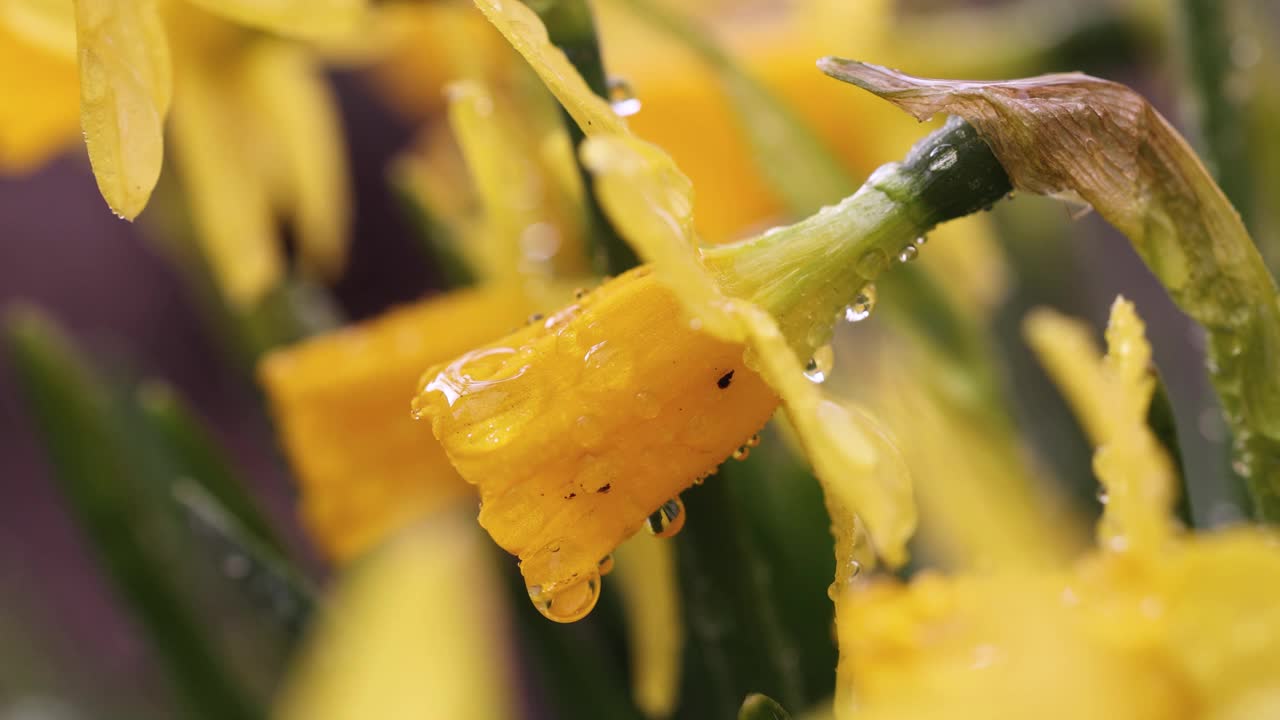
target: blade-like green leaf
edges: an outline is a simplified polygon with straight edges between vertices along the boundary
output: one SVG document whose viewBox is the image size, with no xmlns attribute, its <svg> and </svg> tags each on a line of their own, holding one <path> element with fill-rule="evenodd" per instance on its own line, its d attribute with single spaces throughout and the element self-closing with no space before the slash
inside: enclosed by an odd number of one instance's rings
<svg viewBox="0 0 1280 720">
<path fill-rule="evenodd" d="M 175 583 L 175 524 L 167 509 L 157 503 L 148 485 L 152 461 L 135 455 L 127 429 L 131 423 L 115 405 L 111 393 L 93 377 L 64 338 L 34 310 L 19 310 L 9 316 L 6 325 L 6 349 L 56 471 L 55 475 L 71 511 L 96 552 L 103 569 L 133 611 L 188 706 L 190 717 L 229 720 L 260 718 L 265 714 L 217 656 L 207 623 L 192 612 Z"/>
<path fill-rule="evenodd" d="M 1248 479 L 1258 515 L 1270 521 L 1280 521 L 1280 303 L 1275 285 L 1240 218 L 1185 141 L 1143 97 L 1125 86 L 1079 74 L 1050 75 L 1032 79 L 990 83 L 919 79 L 883 67 L 829 57 L 819 63 L 824 72 L 877 94 L 922 119 L 943 111 L 958 114 L 973 124 L 988 142 L 1018 188 L 1032 193 L 1080 197 L 1125 235 L 1180 308 L 1206 328 L 1209 339 L 1209 371 L 1236 438 L 1237 469 Z"/>
</svg>

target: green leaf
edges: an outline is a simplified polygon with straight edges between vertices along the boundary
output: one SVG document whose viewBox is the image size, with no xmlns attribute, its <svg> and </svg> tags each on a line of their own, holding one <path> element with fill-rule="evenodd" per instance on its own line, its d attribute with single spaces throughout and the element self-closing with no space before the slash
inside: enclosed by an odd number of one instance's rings
<svg viewBox="0 0 1280 720">
<path fill-rule="evenodd" d="M 135 421 L 120 409 L 108 389 L 95 379 L 60 333 L 33 309 L 13 311 L 6 323 L 6 349 L 56 471 L 55 476 L 73 515 L 95 551 L 101 565 L 145 631 L 193 717 L 226 720 L 261 718 L 265 714 L 218 656 L 211 641 L 209 625 L 184 600 L 177 583 L 185 558 L 179 554 L 181 535 L 172 513 L 159 502 L 154 490 L 155 459 L 139 457 L 128 431 Z"/>
<path fill-rule="evenodd" d="M 738 713 L 738 720 L 790 720 L 791 716 L 779 703 L 762 694 L 750 694 L 745 699 Z"/>
<path fill-rule="evenodd" d="M 943 111 L 958 114 L 973 124 L 995 153 L 1018 189 L 1045 195 L 1073 195 L 1085 201 L 1125 235 L 1180 308 L 1203 326 L 1209 338 L 1209 371 L 1236 439 L 1236 467 L 1249 483 L 1256 511 L 1263 520 L 1280 522 L 1280 302 L 1275 285 L 1240 218 L 1185 141 L 1145 99 L 1128 87 L 1076 73 L 994 83 L 919 79 L 878 66 L 827 57 L 819 64 L 826 73 L 875 93 L 922 119 Z"/>
</svg>

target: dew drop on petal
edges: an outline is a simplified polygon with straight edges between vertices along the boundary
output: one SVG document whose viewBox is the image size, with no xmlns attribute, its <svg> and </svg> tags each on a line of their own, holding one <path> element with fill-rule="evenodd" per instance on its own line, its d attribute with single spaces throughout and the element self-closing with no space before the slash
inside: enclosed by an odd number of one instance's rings
<svg viewBox="0 0 1280 720">
<path fill-rule="evenodd" d="M 825 381 L 834 364 L 834 351 L 830 345 L 824 345 L 816 350 L 805 366 L 804 375 L 813 382 L 820 383 Z"/>
<path fill-rule="evenodd" d="M 744 445 L 734 450 L 731 456 L 734 461 L 744 461 L 750 456 L 750 448 Z"/>
<path fill-rule="evenodd" d="M 685 509 L 682 501 L 678 496 L 665 502 L 652 513 L 648 517 L 645 522 L 645 528 L 652 535 L 665 538 L 674 536 L 683 528 L 685 521 Z"/>
<path fill-rule="evenodd" d="M 751 448 L 755 448 L 760 446 L 761 442 L 761 438 L 759 434 L 753 434 L 747 441 L 745 444 L 746 447 Z"/>
<path fill-rule="evenodd" d="M 608 98 L 614 113 L 620 117 L 631 117 L 641 110 L 642 104 L 635 94 L 628 81 L 622 78 L 613 77 L 608 80 Z"/>
<path fill-rule="evenodd" d="M 599 599 L 601 588 L 600 573 L 593 571 L 585 577 L 552 592 L 545 592 L 540 585 L 528 586 L 529 596 L 536 609 L 545 617 L 556 622 L 567 623 L 579 620 L 591 612 Z"/>
<path fill-rule="evenodd" d="M 869 317 L 874 309 L 876 301 L 876 289 L 874 284 L 867 284 L 856 296 L 853 303 L 844 309 L 844 319 L 851 323 L 859 322 Z"/>
</svg>

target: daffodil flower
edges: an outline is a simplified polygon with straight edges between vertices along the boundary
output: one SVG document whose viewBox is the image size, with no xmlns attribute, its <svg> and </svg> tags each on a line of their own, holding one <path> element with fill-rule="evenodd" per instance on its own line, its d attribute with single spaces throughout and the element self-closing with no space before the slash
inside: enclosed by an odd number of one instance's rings
<svg viewBox="0 0 1280 720">
<path fill-rule="evenodd" d="M 651 264 L 625 274 L 539 322 L 425 372 L 414 409 L 427 418 L 456 468 L 482 495 L 480 521 L 500 545 L 518 556 L 532 599 L 549 618 L 570 622 L 589 612 L 599 592 L 598 562 L 643 525 L 662 535 L 684 522 L 677 496 L 749 440 L 782 402 L 827 490 L 840 539 L 841 580 L 871 560 L 851 510 L 856 510 L 878 555 L 892 564 L 902 563 L 914 520 L 909 485 L 891 441 L 864 415 L 825 398 L 797 357 L 821 356 L 836 315 L 899 256 L 906 261 L 916 254 L 915 239 L 934 224 L 985 206 L 1008 191 L 1003 172 L 970 128 L 954 123 L 916 148 L 904 164 L 883 167 L 857 194 L 805 221 L 738 244 L 700 250 L 693 228 L 691 184 L 663 151 L 634 137 L 607 102 L 593 95 L 561 52 L 551 45 L 538 18 L 523 3 L 478 2 L 479 6 L 536 71 L 589 138 L 581 151 L 605 207 L 622 233 Z M 956 163 L 963 165 L 966 181 L 948 180 Z"/>
<path fill-rule="evenodd" d="M 1018 717 L 1235 718 L 1270 716 L 1280 707 L 1276 671 L 1280 666 L 1280 618 L 1272 602 L 1280 581 L 1280 546 L 1272 532 L 1254 527 L 1183 536 L 1170 514 L 1175 490 L 1171 461 L 1145 423 L 1154 385 L 1143 325 L 1132 305 L 1120 298 L 1112 307 L 1105 358 L 1100 357 L 1085 326 L 1044 309 L 1026 319 L 1027 336 L 1083 421 L 1097 447 L 1095 466 L 1107 502 L 1098 529 L 1099 546 L 1069 565 L 1035 571 L 1007 566 L 949 577 L 926 571 L 907 584 L 881 580 L 846 594 L 837 607 L 841 658 L 860 670 L 838 681 L 835 711 L 840 718 L 1014 718 Z"/>
<path fill-rule="evenodd" d="M 236 304 L 251 305 L 281 279 L 284 261 L 276 226 L 277 214 L 289 218 L 298 236 L 303 270 L 330 278 L 343 266 L 349 212 L 345 164 L 336 112 L 312 52 L 281 36 L 311 40 L 336 36 L 359 27 L 364 0 L 328 0 L 319 3 L 187 2 L 88 0 L 61 2 L 11 1 L 0 18 L 0 32 L 20 38 L 2 52 L 23 54 L 5 59 L 0 72 L 23 74 L 17 95 L 31 101 L 9 104 L 23 112 L 0 117 L 0 164 L 31 167 L 62 146 L 77 113 L 100 192 L 115 213 L 131 221 L 145 208 L 161 172 L 166 124 L 172 106 L 171 136 L 199 238 L 223 293 Z M 78 108 L 62 93 L 68 68 L 78 68 Z M 23 92 L 28 82 L 48 81 Z"/>
</svg>

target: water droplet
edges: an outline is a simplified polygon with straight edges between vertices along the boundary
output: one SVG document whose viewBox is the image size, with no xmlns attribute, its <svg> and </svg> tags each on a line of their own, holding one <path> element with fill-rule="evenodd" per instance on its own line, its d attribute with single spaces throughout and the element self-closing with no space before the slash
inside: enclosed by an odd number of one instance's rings
<svg viewBox="0 0 1280 720">
<path fill-rule="evenodd" d="M 929 154 L 929 170 L 936 172 L 946 170 L 954 166 L 958 159 L 958 152 L 951 144 L 943 144 L 933 148 Z"/>
<path fill-rule="evenodd" d="M 628 81 L 622 78 L 613 77 L 608 80 L 608 97 L 614 113 L 621 117 L 631 117 L 641 110 L 642 104 L 635 94 Z"/>
<path fill-rule="evenodd" d="M 825 381 L 834 364 L 834 351 L 830 345 L 824 345 L 816 350 L 807 363 L 804 372 L 807 378 L 813 382 L 820 383 Z"/>
<path fill-rule="evenodd" d="M 750 448 L 744 445 L 735 449 L 731 455 L 732 459 L 736 461 L 745 461 L 750 456 Z"/>
<path fill-rule="evenodd" d="M 928 240 L 927 235 L 921 234 L 915 238 L 913 243 L 915 247 L 920 248 L 927 244 Z"/>
<path fill-rule="evenodd" d="M 876 303 L 876 289 L 874 284 L 867 284 L 856 296 L 853 303 L 844 309 L 844 319 L 851 323 L 860 322 L 870 316 Z"/>
<path fill-rule="evenodd" d="M 913 260 L 918 256 L 919 252 L 915 245 L 907 245 L 900 253 L 898 257 L 899 261 L 903 263 L 907 263 Z"/>
<path fill-rule="evenodd" d="M 1095 496 L 1098 502 L 1103 505 L 1107 505 L 1109 501 L 1109 493 L 1106 487 L 1100 486 L 1097 490 Z"/>
<path fill-rule="evenodd" d="M 553 592 L 544 592 L 540 585 L 528 586 L 528 592 L 532 603 L 544 617 L 556 622 L 567 623 L 577 621 L 590 613 L 599 599 L 601 586 L 600 573 L 593 571 L 585 577 Z"/>
<path fill-rule="evenodd" d="M 881 274 L 890 264 L 890 257 L 883 249 L 873 248 L 862 255 L 855 264 L 855 269 L 860 276 L 868 280 L 873 280 Z"/>
<path fill-rule="evenodd" d="M 613 553 L 607 555 L 598 562 L 598 571 L 601 576 L 607 576 L 614 568 L 615 563 Z"/>
<path fill-rule="evenodd" d="M 647 517 L 644 528 L 651 534 L 657 537 L 671 537 L 675 535 L 683 528 L 685 521 L 685 509 L 681 499 L 677 497 L 665 502 Z"/>
<path fill-rule="evenodd" d="M 761 442 L 761 436 L 758 434 L 754 434 L 746 441 L 745 446 L 749 448 L 755 448 L 760 446 Z"/>
</svg>

